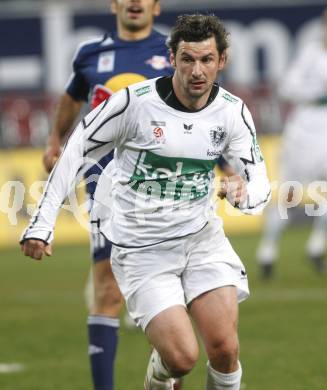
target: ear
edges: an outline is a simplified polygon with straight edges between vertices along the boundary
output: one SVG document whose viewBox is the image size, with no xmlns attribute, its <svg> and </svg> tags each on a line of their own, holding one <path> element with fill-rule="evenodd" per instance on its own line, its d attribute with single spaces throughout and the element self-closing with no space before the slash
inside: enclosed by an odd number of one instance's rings
<svg viewBox="0 0 327 390">
<path fill-rule="evenodd" d="M 154 13 L 152 13 L 154 17 L 155 17 L 159 16 L 161 12 L 161 8 L 160 1 L 158 0 L 156 0 L 154 5 L 153 12 Z"/>
<path fill-rule="evenodd" d="M 110 4 L 110 8 L 112 13 L 115 14 L 117 14 L 117 5 L 116 0 L 112 0 Z"/>
<path fill-rule="evenodd" d="M 227 54 L 226 49 L 219 57 L 218 70 L 220 71 L 225 67 L 227 60 Z"/>
<path fill-rule="evenodd" d="M 170 52 L 169 57 L 170 63 L 173 68 L 176 68 L 176 62 L 175 57 L 171 49 L 170 48 Z"/>
</svg>

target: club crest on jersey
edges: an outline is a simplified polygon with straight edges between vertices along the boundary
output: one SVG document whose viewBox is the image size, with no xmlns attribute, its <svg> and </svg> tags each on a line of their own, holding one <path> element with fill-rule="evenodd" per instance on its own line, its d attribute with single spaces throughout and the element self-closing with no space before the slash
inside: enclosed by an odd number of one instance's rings
<svg viewBox="0 0 327 390">
<path fill-rule="evenodd" d="M 153 69 L 158 70 L 162 70 L 168 67 L 170 67 L 170 64 L 165 56 L 161 56 L 155 55 L 146 61 L 146 64 L 150 65 Z"/>
<path fill-rule="evenodd" d="M 98 63 L 97 67 L 97 71 L 100 73 L 108 72 L 113 71 L 114 67 L 115 56 L 115 52 L 113 51 L 107 51 L 109 52 L 104 52 L 99 55 Z"/>
<path fill-rule="evenodd" d="M 166 141 L 163 127 L 167 124 L 166 123 L 162 121 L 151 121 L 151 125 L 153 126 L 153 131 L 154 139 L 156 144 L 164 144 Z"/>
<path fill-rule="evenodd" d="M 215 128 L 210 130 L 210 135 L 211 143 L 213 147 L 217 147 L 223 143 L 223 142 L 226 138 L 227 134 L 225 129 L 221 126 L 216 126 Z"/>
</svg>

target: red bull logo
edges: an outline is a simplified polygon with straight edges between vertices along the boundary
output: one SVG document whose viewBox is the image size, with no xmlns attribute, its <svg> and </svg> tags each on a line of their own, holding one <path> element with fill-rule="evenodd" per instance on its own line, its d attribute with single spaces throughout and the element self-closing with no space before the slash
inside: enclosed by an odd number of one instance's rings
<svg viewBox="0 0 327 390">
<path fill-rule="evenodd" d="M 140 82 L 147 79 L 142 75 L 134 73 L 122 73 L 111 78 L 103 85 L 98 84 L 94 87 L 92 96 L 91 101 L 91 107 L 94 108 L 96 107 L 105 100 L 109 98 L 114 93 L 135 83 Z"/>
</svg>

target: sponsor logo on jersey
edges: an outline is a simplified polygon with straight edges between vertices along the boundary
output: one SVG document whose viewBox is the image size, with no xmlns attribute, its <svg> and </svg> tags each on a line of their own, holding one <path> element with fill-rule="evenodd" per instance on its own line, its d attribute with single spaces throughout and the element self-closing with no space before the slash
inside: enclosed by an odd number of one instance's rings
<svg viewBox="0 0 327 390">
<path fill-rule="evenodd" d="M 224 127 L 220 126 L 216 126 L 215 128 L 210 130 L 210 135 L 211 143 L 213 147 L 217 147 L 221 145 L 226 138 L 227 134 L 227 133 Z"/>
<path fill-rule="evenodd" d="M 158 155 L 151 152 L 142 150 L 138 157 L 134 172 L 130 179 L 131 188 L 144 196 L 149 196 L 162 199 L 185 200 L 192 200 L 200 198 L 208 194 L 209 189 L 212 176 L 212 171 L 215 165 L 215 159 L 204 160 L 188 158 L 178 158 Z"/>
<path fill-rule="evenodd" d="M 161 56 L 155 55 L 146 61 L 146 64 L 150 65 L 153 69 L 158 70 L 162 70 L 166 68 L 171 66 L 166 57 L 165 56 Z"/>
<path fill-rule="evenodd" d="M 115 52 L 113 51 L 107 51 L 109 52 L 104 52 L 99 55 L 98 63 L 97 67 L 97 71 L 100 73 L 113 71 L 114 67 L 115 57 Z"/>
<path fill-rule="evenodd" d="M 151 86 L 149 85 L 142 87 L 135 90 L 135 93 L 137 97 L 139 97 L 150 92 L 151 90 Z"/>
<path fill-rule="evenodd" d="M 224 98 L 224 99 L 235 104 L 236 103 L 238 102 L 238 99 L 237 99 L 233 96 L 226 92 L 221 96 Z"/>
</svg>

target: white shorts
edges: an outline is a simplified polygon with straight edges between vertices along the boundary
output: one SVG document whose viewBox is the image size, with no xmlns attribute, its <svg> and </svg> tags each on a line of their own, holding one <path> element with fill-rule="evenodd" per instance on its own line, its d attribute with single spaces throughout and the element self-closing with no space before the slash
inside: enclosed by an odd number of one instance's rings
<svg viewBox="0 0 327 390">
<path fill-rule="evenodd" d="M 286 128 L 281 145 L 280 163 L 281 161 L 281 179 L 284 181 L 297 181 L 303 185 L 307 185 L 316 180 L 327 180 L 327 163 L 326 154 L 327 132 L 325 128 L 323 134 L 320 129 L 302 128 L 299 123 L 289 123 Z"/>
<path fill-rule="evenodd" d="M 221 222 L 214 220 L 206 225 L 200 232 L 181 238 L 142 248 L 120 248 L 113 246 L 111 259 L 113 272 L 126 302 L 128 312 L 138 325 L 144 330 L 152 318 L 167 308 L 177 305 L 187 306 L 193 299 L 208 291 L 225 286 L 236 286 L 239 302 L 247 298 L 249 294 L 248 283 L 244 266 L 227 239 L 221 226 Z"/>
</svg>

